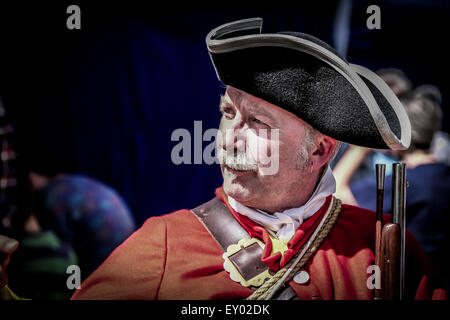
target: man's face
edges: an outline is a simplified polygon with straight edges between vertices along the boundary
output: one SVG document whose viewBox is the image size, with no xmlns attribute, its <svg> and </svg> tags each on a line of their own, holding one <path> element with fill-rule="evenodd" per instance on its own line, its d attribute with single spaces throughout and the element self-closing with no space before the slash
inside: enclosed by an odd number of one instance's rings
<svg viewBox="0 0 450 320">
<path fill-rule="evenodd" d="M 284 202 L 288 203 L 293 196 L 301 200 L 301 190 L 306 186 L 310 187 L 312 176 L 309 167 L 309 159 L 316 142 L 316 132 L 303 121 L 294 115 L 270 103 L 232 87 L 228 86 L 225 94 L 222 98 L 220 107 L 222 114 L 217 142 L 218 155 L 224 180 L 224 191 L 230 196 L 247 206 L 269 210 L 277 207 Z"/>
</svg>

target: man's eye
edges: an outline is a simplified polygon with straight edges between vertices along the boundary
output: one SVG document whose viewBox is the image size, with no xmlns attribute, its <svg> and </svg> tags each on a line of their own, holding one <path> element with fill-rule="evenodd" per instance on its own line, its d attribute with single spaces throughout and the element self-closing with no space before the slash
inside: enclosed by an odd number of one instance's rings
<svg viewBox="0 0 450 320">
<path fill-rule="evenodd" d="M 255 123 L 263 125 L 267 125 L 265 123 L 256 118 L 251 118 L 250 120 Z"/>
<path fill-rule="evenodd" d="M 222 114 L 228 119 L 230 119 L 234 118 L 234 113 L 233 109 L 229 108 L 224 108 L 222 109 L 221 110 Z"/>
</svg>

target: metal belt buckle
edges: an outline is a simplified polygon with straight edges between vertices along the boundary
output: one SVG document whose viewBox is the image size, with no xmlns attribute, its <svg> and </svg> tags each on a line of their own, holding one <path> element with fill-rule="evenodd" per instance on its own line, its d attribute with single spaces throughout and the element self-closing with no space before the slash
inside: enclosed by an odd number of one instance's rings
<svg viewBox="0 0 450 320">
<path fill-rule="evenodd" d="M 268 266 L 261 262 L 261 258 L 265 244 L 263 242 L 255 238 L 248 239 L 248 238 L 241 239 L 237 244 L 235 244 L 228 246 L 227 251 L 223 254 L 224 262 L 224 269 L 230 274 L 230 278 L 234 281 L 239 282 L 246 287 L 252 286 L 259 287 L 271 276 Z"/>
</svg>

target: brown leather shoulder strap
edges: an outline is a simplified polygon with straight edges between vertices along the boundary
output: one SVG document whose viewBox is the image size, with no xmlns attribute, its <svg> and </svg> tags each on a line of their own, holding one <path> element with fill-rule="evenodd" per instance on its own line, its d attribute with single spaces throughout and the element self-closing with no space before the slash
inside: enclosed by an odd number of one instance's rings
<svg viewBox="0 0 450 320">
<path fill-rule="evenodd" d="M 200 220 L 206 228 L 221 246 L 224 251 L 227 251 L 228 246 L 232 244 L 237 244 L 241 239 L 250 237 L 248 233 L 231 214 L 224 203 L 216 197 L 211 200 L 191 210 Z M 261 267 L 267 267 L 260 261 L 260 255 L 253 254 L 249 251 L 243 251 L 239 261 L 235 261 L 238 269 L 244 277 L 255 272 L 255 268 L 261 271 Z M 276 300 L 280 299 L 287 300 L 294 299 L 297 297 L 294 291 L 288 286 L 282 288 L 280 295 L 277 295 Z M 255 291 L 257 287 L 250 287 L 251 290 Z"/>
<path fill-rule="evenodd" d="M 199 218 L 207 228 L 212 235 L 221 246 L 224 251 L 226 251 L 229 245 L 238 243 L 238 241 L 244 238 L 249 238 L 249 234 L 230 213 L 225 204 L 216 197 L 211 200 L 203 204 L 192 210 Z"/>
</svg>

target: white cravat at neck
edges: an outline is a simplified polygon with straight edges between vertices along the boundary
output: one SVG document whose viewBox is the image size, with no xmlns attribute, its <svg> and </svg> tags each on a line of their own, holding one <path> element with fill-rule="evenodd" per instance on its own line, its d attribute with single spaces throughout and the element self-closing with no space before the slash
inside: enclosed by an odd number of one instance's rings
<svg viewBox="0 0 450 320">
<path fill-rule="evenodd" d="M 228 195 L 228 201 L 230 205 L 234 210 L 256 222 L 265 228 L 279 239 L 286 242 L 293 236 L 295 232 L 305 219 L 309 218 L 323 206 L 327 197 L 336 191 L 336 183 L 331 168 L 328 166 L 325 172 L 312 195 L 304 205 L 296 208 L 291 208 L 281 212 L 277 212 L 270 214 L 258 209 L 248 207 L 240 203 Z"/>
</svg>

